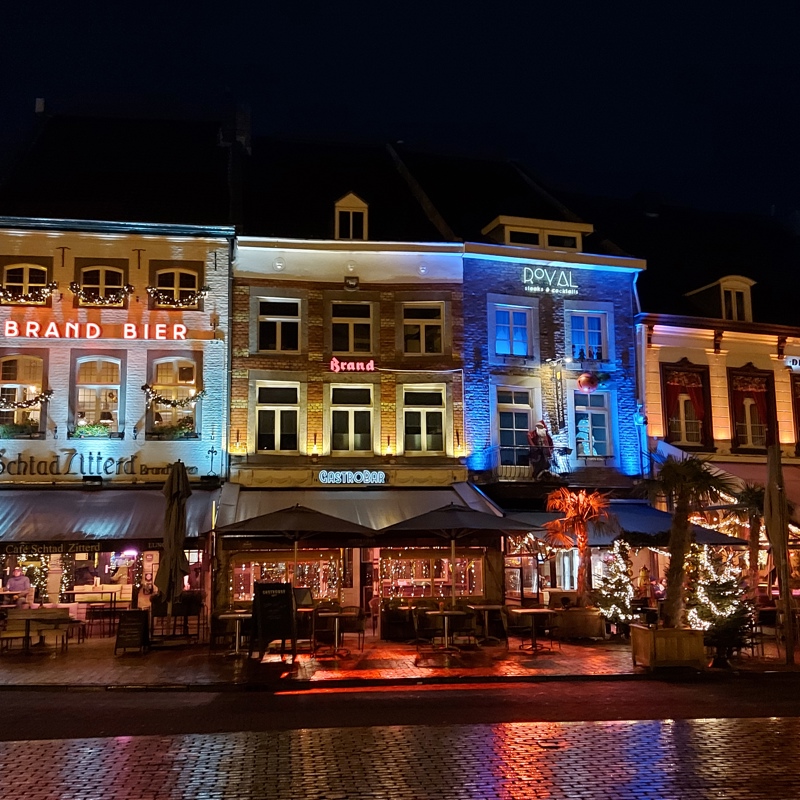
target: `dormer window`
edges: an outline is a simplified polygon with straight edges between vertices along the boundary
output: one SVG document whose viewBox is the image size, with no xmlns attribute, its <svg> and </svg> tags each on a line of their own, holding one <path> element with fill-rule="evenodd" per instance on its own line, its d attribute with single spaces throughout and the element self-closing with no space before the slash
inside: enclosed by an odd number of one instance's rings
<svg viewBox="0 0 800 800">
<path fill-rule="evenodd" d="M 368 240 L 368 205 L 352 192 L 337 201 L 335 205 L 335 239 L 340 240 Z"/>
<path fill-rule="evenodd" d="M 482 233 L 500 244 L 514 245 L 564 251 L 583 251 L 583 236 L 593 233 L 593 226 L 581 223 L 503 216 L 499 216 L 482 229 Z"/>
<path fill-rule="evenodd" d="M 748 278 L 738 275 L 732 275 L 724 277 L 717 281 L 686 293 L 686 295 L 704 316 L 714 317 L 737 322 L 752 322 L 751 288 L 755 282 Z"/>
</svg>

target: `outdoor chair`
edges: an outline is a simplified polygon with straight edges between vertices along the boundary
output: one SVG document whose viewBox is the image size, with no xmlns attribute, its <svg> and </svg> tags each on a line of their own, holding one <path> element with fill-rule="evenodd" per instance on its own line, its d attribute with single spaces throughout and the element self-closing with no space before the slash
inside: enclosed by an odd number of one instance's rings
<svg viewBox="0 0 800 800">
<path fill-rule="evenodd" d="M 25 641 L 25 633 L 26 627 L 24 621 L 15 619 L 10 614 L 0 631 L 0 649 L 5 650 L 10 649 L 12 642 L 19 640 L 24 647 Z"/>
<path fill-rule="evenodd" d="M 547 616 L 535 618 L 535 627 L 537 638 L 537 642 L 545 638 L 549 639 L 549 649 L 552 650 L 554 640 L 558 641 L 560 651 L 561 649 L 561 639 L 556 635 L 559 627 L 559 616 L 554 613 Z"/>
<path fill-rule="evenodd" d="M 376 635 L 380 614 L 381 601 L 379 597 L 376 595 L 371 598 L 369 602 L 371 622 L 372 622 L 372 633 L 374 637 Z"/>
<path fill-rule="evenodd" d="M 331 611 L 341 611 L 340 605 L 329 603 L 324 603 L 316 607 L 312 616 L 312 653 L 316 653 L 318 649 L 325 647 L 335 647 L 335 622 L 334 618 L 323 616 L 320 615 Z"/>
<path fill-rule="evenodd" d="M 459 639 L 466 639 L 467 644 L 477 644 L 476 614 L 472 609 L 466 608 L 459 605 L 458 610 L 466 611 L 464 616 L 455 616 L 450 619 L 449 625 L 450 633 L 454 643 Z"/>
<path fill-rule="evenodd" d="M 525 641 L 531 639 L 531 630 L 529 618 L 525 617 L 516 618 L 515 615 L 511 614 L 508 606 L 504 606 L 501 613 L 507 649 L 510 647 L 510 638 L 513 636 L 520 639 L 520 649 L 524 646 Z"/>
<path fill-rule="evenodd" d="M 412 617 L 414 625 L 415 638 L 414 642 L 419 650 L 420 644 L 434 644 L 437 638 L 443 639 L 444 635 L 444 631 L 442 618 L 428 615 L 426 612 L 433 607 L 422 605 L 415 607 L 412 611 Z"/>
<path fill-rule="evenodd" d="M 364 650 L 365 640 L 366 618 L 365 612 L 358 606 L 344 606 L 341 611 L 349 616 L 343 616 L 340 620 L 340 634 L 343 641 L 345 633 L 355 633 L 357 636 L 357 641 L 360 652 Z"/>
</svg>

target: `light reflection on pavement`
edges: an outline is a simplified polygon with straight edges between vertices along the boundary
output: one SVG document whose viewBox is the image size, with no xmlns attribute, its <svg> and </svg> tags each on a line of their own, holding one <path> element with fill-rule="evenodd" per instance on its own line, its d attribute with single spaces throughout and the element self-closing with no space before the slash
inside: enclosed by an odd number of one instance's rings
<svg viewBox="0 0 800 800">
<path fill-rule="evenodd" d="M 356 800 L 363 798 L 407 798 L 415 800 L 463 798 L 528 798 L 608 800 L 759 798 L 796 800 L 800 783 L 800 719 L 768 719 L 563 723 L 508 723 L 488 725 L 446 725 L 311 729 L 278 732 L 126 737 L 0 743 L 0 773 L 14 796 L 39 800 L 122 800 L 283 798 L 309 800 Z"/>
</svg>

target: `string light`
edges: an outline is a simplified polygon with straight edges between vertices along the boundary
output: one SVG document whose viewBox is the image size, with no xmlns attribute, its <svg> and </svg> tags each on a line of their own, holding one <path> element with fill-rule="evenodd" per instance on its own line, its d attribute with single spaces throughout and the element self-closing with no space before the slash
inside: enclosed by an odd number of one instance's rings
<svg viewBox="0 0 800 800">
<path fill-rule="evenodd" d="M 101 306 L 118 306 L 123 304 L 126 297 L 134 292 L 135 290 L 133 285 L 127 284 L 116 290 L 100 296 L 99 291 L 88 291 L 82 288 L 80 284 L 72 281 L 69 285 L 70 290 L 77 296 L 81 304 Z"/>
<path fill-rule="evenodd" d="M 182 299 L 175 298 L 173 294 L 164 291 L 158 287 L 148 286 L 146 288 L 147 293 L 157 306 L 168 306 L 174 308 L 188 308 L 197 306 L 199 301 L 205 299 L 211 290 L 208 286 L 204 286 L 199 290 L 188 295 Z"/>
<path fill-rule="evenodd" d="M 24 294 L 18 293 L 13 289 L 4 288 L 0 288 L 0 301 L 8 303 L 25 304 L 34 303 L 38 304 L 43 303 L 51 296 L 58 286 L 57 282 L 53 282 Z"/>
<path fill-rule="evenodd" d="M 156 405 L 174 408 L 185 408 L 189 406 L 194 407 L 197 401 L 205 397 L 207 393 L 205 389 L 199 391 L 189 397 L 178 400 L 160 395 L 151 385 L 145 384 L 140 388 L 146 393 L 146 403 L 148 407 Z"/>
<path fill-rule="evenodd" d="M 48 401 L 53 394 L 53 390 L 45 390 L 30 398 L 23 401 L 10 401 L 4 398 L 0 398 L 0 411 L 19 409 L 27 409 Z"/>
<path fill-rule="evenodd" d="M 706 631 L 720 626 L 738 615 L 747 615 L 748 607 L 744 600 L 741 585 L 741 570 L 734 566 L 731 555 L 724 556 L 718 552 L 712 559 L 708 546 L 700 547 L 693 544 L 689 557 L 689 573 L 694 580 L 692 603 L 687 615 L 688 622 L 692 628 Z"/>
<path fill-rule="evenodd" d="M 632 604 L 634 593 L 631 571 L 630 550 L 627 543 L 617 538 L 613 543 L 611 550 L 604 556 L 605 574 L 601 577 L 598 588 L 597 604 L 606 620 L 612 623 L 627 623 L 633 621 Z"/>
</svg>

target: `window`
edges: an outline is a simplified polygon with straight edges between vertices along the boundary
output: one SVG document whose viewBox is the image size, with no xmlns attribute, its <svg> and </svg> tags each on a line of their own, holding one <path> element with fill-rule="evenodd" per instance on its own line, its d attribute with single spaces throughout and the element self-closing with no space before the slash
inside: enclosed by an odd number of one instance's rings
<svg viewBox="0 0 800 800">
<path fill-rule="evenodd" d="M 443 308 L 441 304 L 405 304 L 403 308 L 403 321 L 404 353 L 409 354 L 442 354 L 442 334 Z"/>
<path fill-rule="evenodd" d="M 530 390 L 522 389 L 498 387 L 497 392 L 498 426 L 500 457 L 500 466 L 528 466 L 530 447 L 527 434 L 531 430 L 532 414 Z"/>
<path fill-rule="evenodd" d="M 404 453 L 441 453 L 445 451 L 444 432 L 444 414 L 445 402 L 443 389 L 422 388 L 403 388 Z"/>
<path fill-rule="evenodd" d="M 513 244 L 517 244 L 538 246 L 540 242 L 540 234 L 536 232 L 521 230 L 509 229 L 507 234 L 508 238 L 508 243 Z"/>
<path fill-rule="evenodd" d="M 577 249 L 578 245 L 578 240 L 576 236 L 572 236 L 559 234 L 548 234 L 548 247 L 563 249 Z"/>
<path fill-rule="evenodd" d="M 196 420 L 196 406 L 191 400 L 197 393 L 197 370 L 195 362 L 189 359 L 172 358 L 155 361 L 153 365 L 152 390 L 166 402 L 153 402 L 150 411 L 152 416 L 148 438 L 152 436 L 160 439 L 167 438 L 194 438 L 197 429 Z"/>
<path fill-rule="evenodd" d="M 723 289 L 724 306 L 723 311 L 723 318 L 729 320 L 743 321 L 746 320 L 745 307 L 745 291 L 729 289 Z"/>
<path fill-rule="evenodd" d="M 38 265 L 22 264 L 16 264 L 4 267 L 3 274 L 3 301 L 9 303 L 44 304 L 49 296 L 48 288 L 48 274 L 46 268 Z"/>
<path fill-rule="evenodd" d="M 42 393 L 43 365 L 41 358 L 17 355 L 0 359 L 0 424 L 6 435 L 17 435 L 38 433 L 40 426 L 41 408 L 40 404 L 26 408 L 7 408 L 12 404 L 26 402 Z"/>
<path fill-rule="evenodd" d="M 106 305 L 124 306 L 126 296 L 123 270 L 115 267 L 103 266 L 92 266 L 81 269 L 79 288 L 81 292 L 78 303 L 82 306 L 90 306 L 99 304 Z"/>
<path fill-rule="evenodd" d="M 300 315 L 300 301 L 293 299 L 273 298 L 259 299 L 258 316 L 258 350 L 268 352 L 284 352 L 295 353 L 299 352 Z"/>
<path fill-rule="evenodd" d="M 199 300 L 199 276 L 196 271 L 176 268 L 157 271 L 154 299 L 155 308 L 170 308 L 182 303 L 188 308 L 196 308 Z"/>
<path fill-rule="evenodd" d="M 574 396 L 576 443 L 576 456 L 581 457 L 595 456 L 607 457 L 612 455 L 609 420 L 608 394 L 603 392 L 595 392 L 591 394 L 576 392 Z"/>
<path fill-rule="evenodd" d="M 681 445 L 697 445 L 702 443 L 702 420 L 697 418 L 694 405 L 688 394 L 679 394 L 677 400 L 677 415 L 669 418 L 669 441 L 674 444 Z"/>
<path fill-rule="evenodd" d="M 694 365 L 685 358 L 675 364 L 662 364 L 662 375 L 664 404 L 669 442 L 681 446 L 699 446 L 704 444 L 707 437 L 704 422 L 709 404 L 705 394 L 708 383 L 708 368 Z"/>
<path fill-rule="evenodd" d="M 496 306 L 494 323 L 495 333 L 495 352 L 497 356 L 533 357 L 532 338 L 532 317 L 530 307 Z"/>
<path fill-rule="evenodd" d="M 336 302 L 332 304 L 332 351 L 336 353 L 349 354 L 359 354 L 370 353 L 372 348 L 371 340 L 372 324 L 372 306 L 368 303 L 357 303 Z"/>
<path fill-rule="evenodd" d="M 570 313 L 571 351 L 572 358 L 577 361 L 591 360 L 596 361 L 601 361 L 607 358 L 605 339 L 606 316 L 602 313 L 574 313 Z"/>
<path fill-rule="evenodd" d="M 98 357 L 80 359 L 77 366 L 76 395 L 76 414 L 75 425 L 77 434 L 104 436 L 119 430 L 120 366 L 120 362 L 114 359 Z"/>
<path fill-rule="evenodd" d="M 331 450 L 341 452 L 369 452 L 373 451 L 372 432 L 372 387 L 331 387 Z"/>
<path fill-rule="evenodd" d="M 257 386 L 257 414 L 256 449 L 260 452 L 297 452 L 299 448 L 298 424 L 299 420 L 299 387 L 290 385 Z"/>
<path fill-rule="evenodd" d="M 338 201 L 335 206 L 335 238 L 347 240 L 364 240 L 368 238 L 367 232 L 368 224 L 367 213 L 368 205 L 355 194 L 350 193 Z"/>
<path fill-rule="evenodd" d="M 749 371 L 741 372 L 729 372 L 730 398 L 730 407 L 734 425 L 734 446 L 741 448 L 764 448 L 766 444 L 767 423 L 770 407 L 774 408 L 774 388 L 772 382 L 772 373 Z"/>
</svg>

